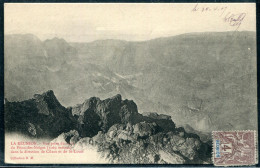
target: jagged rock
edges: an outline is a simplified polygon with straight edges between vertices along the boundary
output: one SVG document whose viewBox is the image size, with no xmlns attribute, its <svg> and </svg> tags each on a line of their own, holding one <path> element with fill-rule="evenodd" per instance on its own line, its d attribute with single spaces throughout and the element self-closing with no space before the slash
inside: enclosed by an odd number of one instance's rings
<svg viewBox="0 0 260 168">
<path fill-rule="evenodd" d="M 107 132 L 110 127 L 115 124 L 119 123 L 123 123 L 125 124 L 130 123 L 134 123 L 138 115 L 137 107 L 135 103 L 133 101 L 129 100 L 122 100 L 121 95 L 117 95 L 113 97 L 103 100 L 103 101 L 98 98 L 94 97 L 91 98 L 85 101 L 83 104 L 72 107 L 72 114 L 77 117 L 80 124 L 81 129 L 80 130 L 80 134 L 83 136 L 87 136 L 91 137 L 95 135 L 100 131 Z"/>
<path fill-rule="evenodd" d="M 103 100 L 98 99 L 100 98 L 93 97 L 87 100 L 83 103 L 71 108 L 72 115 L 78 120 L 79 126 L 79 131 L 81 136 L 86 137 L 84 136 L 92 137 L 100 131 L 107 132 L 110 127 L 115 124 L 128 124 L 133 125 L 140 122 L 144 121 L 148 123 L 155 123 L 162 129 L 166 132 L 175 130 L 175 125 L 170 116 L 164 115 L 159 115 L 156 113 L 150 113 L 146 115 L 142 115 L 138 113 L 137 107 L 135 103 L 131 100 L 122 100 L 121 94 L 116 96 Z"/>
<path fill-rule="evenodd" d="M 42 94 L 35 94 L 34 96 L 34 100 L 36 103 L 37 109 L 38 107 L 38 112 L 39 114 L 50 115 L 54 116 L 56 112 L 57 113 L 65 111 L 65 107 L 62 106 L 59 102 L 55 96 L 53 91 L 51 90 L 48 91 Z"/>
<path fill-rule="evenodd" d="M 131 100 L 125 100 L 121 102 L 123 103 L 122 104 L 121 109 L 119 114 L 121 119 L 121 122 L 125 124 L 130 123 L 128 124 L 133 124 L 137 121 L 135 121 L 137 118 L 138 114 L 137 105 Z"/>
<path fill-rule="evenodd" d="M 139 121 L 153 122 L 154 122 L 160 126 L 163 130 L 165 132 L 174 131 L 176 129 L 175 124 L 171 119 L 171 116 L 163 115 L 159 115 L 156 113 L 143 113 L 141 117 L 139 117 Z"/>
<path fill-rule="evenodd" d="M 107 133 L 107 135 L 106 133 L 108 139 L 116 141 L 120 140 L 129 141 L 134 141 L 136 139 L 134 135 L 133 134 L 133 127 L 132 125 L 128 123 L 126 126 L 123 124 L 116 124 L 111 127 L 110 128 Z"/>
<path fill-rule="evenodd" d="M 5 111 L 5 127 L 7 132 L 19 132 L 30 136 L 39 137 L 49 137 L 53 138 L 56 137 L 63 132 L 66 132 L 76 128 L 76 121 L 69 111 L 59 103 L 54 94 L 53 91 L 48 91 L 40 95 L 35 95 L 33 99 L 26 100 L 21 102 L 8 102 L 4 105 Z"/>
<path fill-rule="evenodd" d="M 130 132 L 122 130 L 122 131 L 119 132 L 117 137 L 119 138 L 117 139 L 121 139 L 125 141 L 134 141 L 134 137 L 132 136 L 131 136 Z"/>
<path fill-rule="evenodd" d="M 170 151 L 177 152 L 189 162 L 202 162 L 202 160 L 207 160 L 211 155 L 211 146 L 205 143 L 204 143 L 197 137 L 180 136 L 178 133 L 175 134 L 171 132 L 166 134 L 166 136 L 169 142 L 165 145 Z M 201 153 L 201 150 L 205 151 L 203 152 L 205 153 Z"/>
<path fill-rule="evenodd" d="M 94 144 L 99 144 L 103 143 L 104 140 L 105 142 L 105 135 L 101 132 L 103 131 L 99 131 L 97 135 L 95 135 L 92 139 Z"/>
<path fill-rule="evenodd" d="M 146 113 L 142 113 L 142 115 L 150 118 L 156 119 L 160 119 L 171 120 L 171 116 L 162 114 L 158 114 L 154 112 L 144 112 Z"/>
<path fill-rule="evenodd" d="M 136 123 L 138 124 L 134 125 L 133 133 L 136 134 L 137 134 L 141 137 L 144 137 L 153 135 L 159 132 L 160 131 L 160 127 L 154 122 L 153 123 L 139 122 L 141 123 Z"/>
<path fill-rule="evenodd" d="M 107 133 L 108 137 L 113 138 L 117 135 L 117 133 L 119 130 L 123 130 L 124 129 L 124 125 L 122 124 L 116 124 L 112 126 L 111 126 Z"/>
<path fill-rule="evenodd" d="M 182 137 L 176 132 L 167 132 L 169 133 L 160 132 L 149 136 L 149 138 L 143 139 L 131 139 L 128 137 L 133 137 L 133 134 L 129 134 L 132 132 L 126 130 L 126 126 L 122 124 L 116 124 L 111 127 L 107 133 L 100 132 L 92 138 L 86 138 L 82 139 L 77 142 L 77 146 L 84 147 L 94 145 L 98 146 L 99 151 L 101 155 L 105 158 L 109 158 L 111 163 L 138 164 L 142 163 L 143 164 L 159 163 L 160 164 L 179 164 L 202 163 L 211 163 L 210 159 L 211 155 L 209 148 L 211 147 L 196 138 Z M 110 132 L 115 132 L 112 136 Z"/>
<path fill-rule="evenodd" d="M 7 131 L 11 131 L 20 132 L 35 137 L 44 137 L 42 136 L 58 137 L 51 142 L 62 142 L 76 148 L 96 147 L 103 157 L 109 159 L 111 163 L 139 164 L 164 163 L 180 164 L 197 163 L 211 163 L 211 142 L 206 143 L 202 142 L 197 134 L 193 133 L 187 133 L 183 127 L 177 128 L 169 116 L 165 115 L 159 115 L 156 113 L 139 114 L 135 103 L 130 100 L 122 100 L 121 95 L 117 95 L 111 98 L 103 100 L 93 97 L 87 100 L 83 104 L 70 108 L 66 108 L 61 105 L 54 95 L 53 91 L 49 91 L 40 95 L 35 95 L 33 99 L 20 102 L 5 102 L 5 123 Z"/>
<path fill-rule="evenodd" d="M 88 148 L 97 147 L 101 157 L 108 159 L 112 163 L 135 164 L 149 164 L 153 163 L 166 164 L 179 164 L 202 163 L 211 163 L 210 159 L 211 155 L 209 150 L 210 146 L 208 146 L 197 138 L 182 137 L 176 132 L 171 132 L 165 133 L 163 132 L 155 133 L 152 135 L 145 135 L 149 138 L 134 139 L 135 131 L 131 132 L 132 131 L 127 130 L 127 126 L 123 124 L 116 124 L 111 127 L 107 133 L 99 131 L 97 135 L 91 138 L 87 137 L 81 139 L 76 143 L 75 148 L 79 148 L 81 149 Z M 152 123 L 145 123 L 146 124 L 145 128 L 156 124 Z M 62 133 L 62 139 L 66 139 Z M 146 129 L 149 133 L 150 128 Z M 142 125 L 144 125 L 143 121 Z"/>
</svg>

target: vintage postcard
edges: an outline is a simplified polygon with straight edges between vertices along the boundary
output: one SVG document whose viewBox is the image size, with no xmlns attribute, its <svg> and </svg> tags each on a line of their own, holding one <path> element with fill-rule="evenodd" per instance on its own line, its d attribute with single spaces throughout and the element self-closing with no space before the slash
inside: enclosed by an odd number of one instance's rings
<svg viewBox="0 0 260 168">
<path fill-rule="evenodd" d="M 256 5 L 252 3 L 55 3 L 4 3 L 4 74 L 5 92 L 4 113 L 5 135 L 5 163 L 16 164 L 215 164 L 214 166 L 255 165 L 258 161 L 257 89 L 256 38 Z"/>
</svg>

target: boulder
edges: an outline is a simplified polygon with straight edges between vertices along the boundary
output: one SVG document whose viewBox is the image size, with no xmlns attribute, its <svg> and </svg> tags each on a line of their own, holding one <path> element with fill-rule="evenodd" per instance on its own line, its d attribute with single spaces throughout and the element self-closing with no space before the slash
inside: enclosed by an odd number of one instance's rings
<svg viewBox="0 0 260 168">
<path fill-rule="evenodd" d="M 71 131 L 64 133 L 63 133 L 53 140 L 52 139 L 51 143 L 61 143 L 65 144 L 74 145 L 79 141 L 79 133 L 75 130 L 71 130 Z"/>
<path fill-rule="evenodd" d="M 117 138 L 120 139 L 121 139 L 125 141 L 134 141 L 134 137 L 130 134 L 130 132 L 123 130 L 122 130 L 118 132 L 118 134 Z"/>
<path fill-rule="evenodd" d="M 107 136 L 110 138 L 114 138 L 119 134 L 117 133 L 121 130 L 124 130 L 125 126 L 122 124 L 114 124 L 114 125 L 110 127 L 110 128 L 107 132 Z"/>
<path fill-rule="evenodd" d="M 202 143 L 200 140 L 201 139 L 189 138 L 185 138 L 179 135 L 171 135 L 173 136 L 169 136 L 170 142 L 169 148 L 170 146 L 174 152 L 178 152 L 182 155 L 190 160 L 194 160 L 194 159 L 196 156 L 197 155 Z"/>
<path fill-rule="evenodd" d="M 160 130 L 160 128 L 155 122 L 151 123 L 142 122 L 135 124 L 133 127 L 133 132 L 134 134 L 138 134 L 140 137 L 144 137 L 153 135 L 159 132 Z"/>
</svg>

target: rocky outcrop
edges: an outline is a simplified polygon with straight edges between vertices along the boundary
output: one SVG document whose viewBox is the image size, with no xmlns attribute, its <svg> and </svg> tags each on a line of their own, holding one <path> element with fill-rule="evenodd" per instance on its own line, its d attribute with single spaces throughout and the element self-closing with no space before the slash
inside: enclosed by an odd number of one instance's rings
<svg viewBox="0 0 260 168">
<path fill-rule="evenodd" d="M 162 128 L 164 132 L 174 131 L 176 128 L 175 123 L 172 121 L 171 116 L 165 115 L 161 115 L 163 114 L 158 115 L 157 113 L 150 113 L 153 115 L 146 115 L 149 113 L 146 113 L 139 116 L 139 120 L 144 121 L 151 123 L 155 122 L 156 124 Z"/>
<path fill-rule="evenodd" d="M 80 139 L 76 143 L 74 147 L 78 149 L 91 148 L 96 148 L 100 155 L 111 163 L 128 164 L 152 164 L 156 163 L 161 164 L 200 164 L 211 163 L 211 146 L 207 144 L 202 142 L 198 137 L 191 137 L 188 133 L 180 131 L 172 132 L 172 131 L 167 133 L 163 132 L 154 132 L 150 134 L 143 136 L 141 130 L 134 129 L 140 127 L 140 123 L 133 125 L 115 124 L 109 129 L 107 133 L 103 133 L 102 131 L 99 131 L 98 134 L 91 138 L 87 137 Z M 57 139 L 61 142 L 65 142 L 67 137 L 63 135 L 70 134 L 71 133 L 61 134 Z M 149 131 L 151 127 L 157 127 L 154 123 L 150 123 L 145 126 L 145 130 Z M 144 121 L 141 125 L 145 125 Z M 71 144 L 71 141 L 66 143 Z"/>
<path fill-rule="evenodd" d="M 79 129 L 80 135 L 85 136 L 91 137 L 95 135 L 100 131 L 107 132 L 110 127 L 115 124 L 128 124 L 132 125 L 138 123 L 138 125 L 143 124 L 140 122 L 145 122 L 142 128 L 148 128 L 150 123 L 156 124 L 161 130 L 166 132 L 175 130 L 175 125 L 170 116 L 164 115 L 159 115 L 156 113 L 151 113 L 139 114 L 137 109 L 137 105 L 131 100 L 122 100 L 121 95 L 117 95 L 113 97 L 101 101 L 98 97 L 93 97 L 87 100 L 83 103 L 76 106 L 70 108 L 72 114 L 78 121 L 79 125 Z M 148 134 L 145 129 L 143 134 Z M 139 128 L 137 125 L 135 129 Z"/>
<path fill-rule="evenodd" d="M 211 144 L 202 142 L 199 136 L 194 133 L 187 133 L 183 127 L 176 128 L 176 127 L 170 116 L 164 115 L 160 115 L 156 113 L 149 113 L 139 114 L 135 103 L 130 100 L 122 100 L 121 94 L 101 101 L 98 97 L 93 97 L 74 107 L 65 108 L 59 102 L 52 91 L 47 91 L 46 93 L 33 95 L 35 98 L 20 102 L 5 102 L 5 125 L 7 131 L 18 132 L 34 137 L 57 137 L 52 142 L 61 142 L 70 146 L 79 148 L 85 146 L 97 148 L 99 153 L 106 159 L 113 163 L 137 164 L 164 163 L 178 164 L 199 163 L 210 163 L 211 151 Z"/>
<path fill-rule="evenodd" d="M 148 137 L 157 133 L 161 131 L 159 130 L 162 130 L 155 122 L 151 123 L 141 122 L 136 124 L 135 124 L 133 128 L 133 133 L 136 134 L 141 137 Z"/>
<path fill-rule="evenodd" d="M 4 106 L 5 108 L 5 125 L 6 131 L 19 132 L 30 136 L 37 137 L 48 137 L 53 138 L 64 132 L 69 131 L 76 128 L 76 121 L 69 111 L 59 103 L 54 94 L 51 90 L 40 95 L 38 94 L 34 95 L 34 98 L 20 102 L 6 102 Z"/>
<path fill-rule="evenodd" d="M 146 113 L 142 113 L 142 115 L 150 118 L 156 119 L 160 119 L 171 120 L 171 116 L 166 115 L 162 114 L 158 114 L 154 112 L 144 112 Z"/>
<path fill-rule="evenodd" d="M 87 100 L 82 104 L 76 106 L 71 109 L 73 115 L 77 118 L 79 123 L 80 133 L 83 136 L 87 136 L 91 137 L 95 135 L 100 131 L 107 132 L 109 128 L 113 125 L 117 123 L 121 123 L 125 124 L 128 123 L 132 123 L 132 124 L 136 122 L 136 120 L 139 120 L 139 116 L 136 105 L 133 101 L 129 100 L 122 100 L 121 95 L 115 95 L 117 96 L 103 100 L 98 99 L 100 98 L 93 97 Z"/>
<path fill-rule="evenodd" d="M 137 105 L 131 100 L 122 100 L 121 94 L 101 101 L 99 98 L 95 97 L 88 99 L 83 103 L 72 107 L 66 108 L 62 106 L 56 98 L 53 92 L 51 90 L 41 94 L 35 94 L 33 99 L 26 100 L 21 102 L 5 102 L 5 109 L 6 125 L 7 131 L 13 131 L 25 133 L 29 135 L 38 137 L 47 136 L 54 137 L 65 131 L 76 129 L 81 137 L 92 137 L 98 134 L 99 130 L 105 133 L 110 129 L 110 127 L 116 124 L 135 125 L 132 129 L 140 133 L 140 136 L 148 136 L 153 134 L 159 130 L 166 132 L 173 131 L 175 130 L 175 125 L 170 116 L 164 115 L 159 115 L 156 113 L 138 114 Z"/>
</svg>

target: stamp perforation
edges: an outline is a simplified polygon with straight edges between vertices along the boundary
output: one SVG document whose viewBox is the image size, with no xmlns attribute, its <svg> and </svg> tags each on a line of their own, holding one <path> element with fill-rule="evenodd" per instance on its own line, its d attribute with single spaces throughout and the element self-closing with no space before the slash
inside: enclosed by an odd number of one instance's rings
<svg viewBox="0 0 260 168">
<path fill-rule="evenodd" d="M 250 166 L 254 165 L 258 163 L 258 154 L 257 150 L 258 152 L 257 132 L 256 130 L 229 130 L 225 131 L 212 131 L 212 150 L 213 148 L 212 153 L 212 160 L 214 165 L 217 166 Z M 227 165 L 223 164 L 215 163 L 216 155 L 216 147 L 217 149 L 216 144 L 215 135 L 219 133 L 246 133 L 248 132 L 253 133 L 254 137 L 253 135 L 253 143 L 254 143 L 253 145 L 255 149 L 254 150 L 254 163 L 242 164 L 225 164 Z"/>
</svg>

